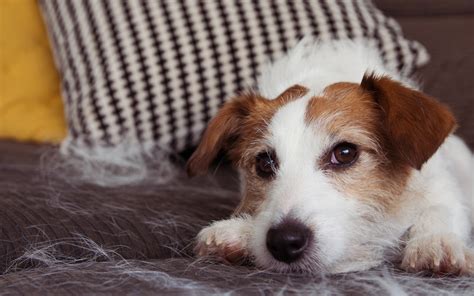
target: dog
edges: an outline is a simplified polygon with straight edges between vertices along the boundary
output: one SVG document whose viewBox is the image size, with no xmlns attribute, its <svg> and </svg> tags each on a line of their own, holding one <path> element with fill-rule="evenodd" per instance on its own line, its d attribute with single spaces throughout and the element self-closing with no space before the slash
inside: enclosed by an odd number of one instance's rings
<svg viewBox="0 0 474 296">
<path fill-rule="evenodd" d="M 226 103 L 208 125 L 197 148 L 186 165 L 189 176 L 204 174 L 220 152 L 224 151 L 237 169 L 241 180 L 241 200 L 230 219 L 213 222 L 197 235 L 196 251 L 199 256 L 214 256 L 233 265 L 248 260 L 261 268 L 282 272 L 315 272 L 338 273 L 366 270 L 386 262 L 389 254 L 398 254 L 391 261 L 398 262 L 405 271 L 456 274 L 473 274 L 474 252 L 469 248 L 472 220 L 472 181 L 474 157 L 460 138 L 452 134 L 456 126 L 456 121 L 449 109 L 433 98 L 419 91 L 415 83 L 396 72 L 387 69 L 375 47 L 363 40 L 326 42 L 305 38 L 279 59 L 265 66 L 257 82 L 257 89 L 237 96 Z"/>
</svg>

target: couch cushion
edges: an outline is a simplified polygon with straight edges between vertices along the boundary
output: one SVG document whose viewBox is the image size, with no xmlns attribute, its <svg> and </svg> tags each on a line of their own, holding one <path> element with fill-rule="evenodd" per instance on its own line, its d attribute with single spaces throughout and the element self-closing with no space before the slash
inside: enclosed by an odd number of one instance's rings
<svg viewBox="0 0 474 296">
<path fill-rule="evenodd" d="M 218 180 L 198 179 L 160 187 L 148 184 L 107 189 L 95 186 L 78 185 L 71 181 L 67 182 L 58 176 L 45 175 L 47 162 L 40 166 L 41 155 L 52 147 L 0 142 L 0 273 L 0 293 L 17 295 L 47 294 L 54 295 L 115 294 L 154 295 L 163 293 L 193 295 L 203 295 L 229 293 L 246 295 L 279 293 L 322 294 L 380 295 L 395 291 L 421 295 L 428 294 L 435 290 L 441 294 L 454 293 L 467 296 L 474 288 L 474 278 L 433 278 L 409 275 L 399 271 L 390 266 L 370 271 L 331 276 L 322 274 L 308 275 L 287 275 L 258 270 L 251 266 L 230 266 L 194 259 L 190 252 L 193 238 L 202 226 L 215 219 L 220 219 L 228 215 L 237 202 L 237 180 L 232 172 L 222 168 L 214 176 Z"/>
<path fill-rule="evenodd" d="M 211 221 L 227 216 L 238 201 L 234 179 L 230 170 L 218 172 L 222 181 L 215 181 L 205 178 L 189 179 L 184 176 L 177 177 L 180 180 L 168 185 L 141 184 L 137 186 L 126 186 L 111 188 L 105 188 L 89 185 L 76 185 L 73 180 L 67 181 L 48 170 L 47 165 L 55 165 L 43 159 L 40 167 L 41 154 L 46 148 L 39 146 L 0 142 L 0 273 L 12 267 L 27 267 L 38 264 L 38 252 L 51 258 L 88 258 L 95 255 L 90 251 L 91 244 L 112 249 L 124 258 L 166 258 L 190 253 L 193 239 L 199 229 Z"/>
<path fill-rule="evenodd" d="M 119 260 L 103 262 L 85 262 L 72 265 L 59 263 L 52 265 L 5 275 L 0 278 L 0 286 L 5 293 L 29 295 L 36 294 L 61 295 L 88 295 L 92 294 L 121 295 L 218 295 L 226 294 L 235 295 L 271 295 L 275 294 L 318 295 L 429 295 L 434 291 L 440 295 L 470 295 L 474 287 L 474 279 L 466 277 L 440 278 L 433 278 L 409 275 L 395 270 L 389 267 L 364 272 L 336 275 L 315 274 L 311 275 L 291 274 L 293 275 L 278 274 L 243 266 L 230 266 L 199 261 L 189 258 L 175 258 L 145 261 L 129 260 Z"/>
<path fill-rule="evenodd" d="M 2 0 L 0 6 L 0 138 L 6 138 L 29 141 L 59 143 L 66 135 L 66 126 L 63 106 L 60 96 L 59 77 L 54 64 L 44 24 L 36 0 L 19 1 L 13 0 Z"/>
</svg>

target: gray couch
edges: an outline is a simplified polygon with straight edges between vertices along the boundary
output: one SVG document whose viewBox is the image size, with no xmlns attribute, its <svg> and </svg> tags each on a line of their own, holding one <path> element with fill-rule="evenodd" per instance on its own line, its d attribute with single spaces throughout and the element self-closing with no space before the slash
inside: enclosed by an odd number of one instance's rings
<svg viewBox="0 0 474 296">
<path fill-rule="evenodd" d="M 189 180 L 182 174 L 175 183 L 165 186 L 158 186 L 151 183 L 113 188 L 105 188 L 68 182 L 49 169 L 55 163 L 43 158 L 44 153 L 54 154 L 54 147 L 1 141 L 0 146 L 0 274 L 0 294 L 10 295 L 55 294 L 61 295 L 92 294 L 203 294 L 233 292 L 237 294 L 312 293 L 374 294 L 397 293 L 404 289 L 416 294 L 449 293 L 470 294 L 474 289 L 473 278 L 433 278 L 408 275 L 389 265 L 367 272 L 333 276 L 317 275 L 281 275 L 259 270 L 252 266 L 230 266 L 197 260 L 192 255 L 192 240 L 199 229 L 213 220 L 226 217 L 238 202 L 236 175 L 228 166 L 221 167 L 213 176 Z M 431 55 L 431 62 L 417 74 L 427 93 L 437 97 L 451 107 L 460 122 L 458 132 L 474 150 L 474 37 L 474 1 L 419 0 L 413 1 L 377 0 L 377 5 L 389 15 L 394 16 L 400 23 L 407 37 L 418 40 L 426 46 Z"/>
</svg>

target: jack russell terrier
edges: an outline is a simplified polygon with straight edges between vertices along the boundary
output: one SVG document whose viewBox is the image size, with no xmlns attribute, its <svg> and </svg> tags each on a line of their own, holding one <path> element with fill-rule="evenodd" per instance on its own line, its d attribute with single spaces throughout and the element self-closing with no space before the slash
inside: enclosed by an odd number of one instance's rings
<svg viewBox="0 0 474 296">
<path fill-rule="evenodd" d="M 196 251 L 200 256 L 215 256 L 229 263 L 250 260 L 260 267 L 281 272 L 320 272 L 337 273 L 369 269 L 387 260 L 387 250 L 399 250 L 400 265 L 405 271 L 459 274 L 473 274 L 474 252 L 468 247 L 472 223 L 474 158 L 465 144 L 457 136 L 451 135 L 457 123 L 448 108 L 417 89 L 413 82 L 386 68 L 376 50 L 362 41 L 319 42 L 306 37 L 283 57 L 266 66 L 258 80 L 258 90 L 240 95 L 227 102 L 209 124 L 198 147 L 187 164 L 188 175 L 204 174 L 220 151 L 225 151 L 240 173 L 242 198 L 231 218 L 213 223 L 198 233 Z"/>
</svg>

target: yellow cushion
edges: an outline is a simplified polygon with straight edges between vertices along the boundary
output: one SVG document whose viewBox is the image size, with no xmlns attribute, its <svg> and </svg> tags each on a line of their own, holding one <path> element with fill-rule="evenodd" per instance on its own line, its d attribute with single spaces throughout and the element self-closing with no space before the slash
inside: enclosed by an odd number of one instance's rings
<svg viewBox="0 0 474 296">
<path fill-rule="evenodd" d="M 57 143 L 66 136 L 66 126 L 59 86 L 59 78 L 54 65 L 45 29 L 36 0 L 0 0 L 0 7 L 0 138 L 11 138 L 21 140 Z"/>
</svg>

